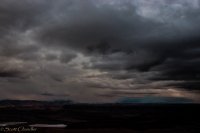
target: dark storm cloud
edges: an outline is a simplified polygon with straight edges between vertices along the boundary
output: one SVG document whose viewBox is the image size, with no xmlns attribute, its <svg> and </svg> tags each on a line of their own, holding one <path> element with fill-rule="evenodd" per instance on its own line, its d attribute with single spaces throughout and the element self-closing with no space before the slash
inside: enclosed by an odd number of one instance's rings
<svg viewBox="0 0 200 133">
<path fill-rule="evenodd" d="M 11 77 L 11 78 L 14 77 L 20 77 L 21 73 L 22 72 L 16 71 L 0 71 L 0 77 L 4 78 L 5 76 L 6 78 Z"/>
<path fill-rule="evenodd" d="M 160 73 L 157 77 L 153 77 L 153 80 L 168 80 L 181 81 L 185 81 L 182 83 L 172 84 L 172 86 L 175 86 L 180 88 L 184 88 L 189 90 L 198 89 L 200 88 L 200 61 L 198 56 L 196 56 L 193 58 L 189 57 L 191 56 L 186 56 L 188 57 L 184 59 L 174 58 L 167 60 L 166 62 L 159 66 L 154 68 L 155 70 L 160 71 Z M 191 59 L 188 59 L 189 58 Z"/>
<path fill-rule="evenodd" d="M 83 2 L 77 1 L 73 1 L 70 7 L 71 10 L 67 9 L 63 10 L 56 9 L 58 17 L 48 18 L 55 23 L 53 24 L 47 24 L 39 31 L 39 35 L 42 40 L 47 42 L 48 45 L 53 45 L 53 44 L 62 46 L 66 47 L 70 47 L 86 52 L 91 52 L 103 54 L 107 54 L 110 52 L 119 50 L 120 51 L 124 50 L 125 51 L 130 51 L 130 47 L 134 51 L 137 47 L 146 42 L 141 42 L 140 36 L 143 36 L 143 33 L 148 32 L 147 34 L 154 30 L 154 26 L 159 27 L 159 23 L 148 21 L 136 14 L 134 5 L 125 2 L 125 3 L 121 5 L 126 7 L 123 9 L 119 9 L 113 5 L 103 5 L 99 7 L 95 4 L 95 1 L 90 1 L 88 0 Z M 139 45 L 138 40 L 140 43 Z"/>
<path fill-rule="evenodd" d="M 194 81 L 196 80 L 192 81 L 185 81 L 181 83 L 171 83 L 170 86 L 174 86 L 178 88 L 185 89 L 190 90 L 188 91 L 199 90 L 200 86 L 200 81 L 198 80 Z"/>
<path fill-rule="evenodd" d="M 47 24 L 46 28 L 42 28 L 40 32 L 41 39 L 49 44 L 53 44 L 65 47 L 69 47 L 93 54 L 98 56 L 105 55 L 101 58 L 93 62 L 93 67 L 96 68 L 109 70 L 110 69 L 114 69 L 118 70 L 123 69 L 136 69 L 140 71 L 147 71 L 153 67 L 161 64 L 168 58 L 184 57 L 185 56 L 189 58 L 192 55 L 186 55 L 179 51 L 184 51 L 189 48 L 190 50 L 198 48 L 198 33 L 200 29 L 198 25 L 200 9 L 193 9 L 192 7 L 185 5 L 186 1 L 182 3 L 178 1 L 172 2 L 184 6 L 180 10 L 170 6 L 169 3 L 165 9 L 161 9 L 161 15 L 165 15 L 166 11 L 173 10 L 178 12 L 168 14 L 171 20 L 164 20 L 165 22 L 154 21 L 137 14 L 137 7 L 128 1 L 124 2 L 121 6 L 106 5 L 98 6 L 94 4 L 94 1 L 86 1 L 84 2 L 76 1 L 71 3 L 70 8 L 71 10 L 66 9 L 65 15 L 62 8 L 61 12 L 58 8 L 56 11 L 61 17 L 56 18 L 52 18 L 55 24 Z M 114 59 L 110 56 L 118 52 L 124 56 Z M 123 6 L 125 8 L 118 9 Z M 184 15 L 184 19 L 180 17 Z"/>
<path fill-rule="evenodd" d="M 38 37 L 42 42 L 54 47 L 67 47 L 83 53 L 91 57 L 92 69 L 98 69 L 109 72 L 121 70 L 125 70 L 130 72 L 135 70 L 140 71 L 149 71 L 157 65 L 160 69 L 153 69 L 161 73 L 161 77 L 154 77 L 162 79 L 163 77 L 169 80 L 198 80 L 199 68 L 199 60 L 189 61 L 199 57 L 198 51 L 194 51 L 199 48 L 199 34 L 200 28 L 198 24 L 200 21 L 199 8 L 193 6 L 194 2 L 188 3 L 188 1 L 176 1 L 169 3 L 164 0 L 157 4 L 156 8 L 158 8 L 158 15 L 154 16 L 151 14 L 142 14 L 138 13 L 138 5 L 134 4 L 130 1 L 121 2 L 120 5 L 105 4 L 99 5 L 94 1 L 88 0 L 83 2 L 76 0 L 74 1 L 60 1 L 50 6 L 53 10 L 46 13 L 44 18 L 48 18 L 48 22 L 43 22 L 41 27 L 38 31 Z M 61 62 L 70 61 L 75 56 L 67 56 L 66 59 L 63 55 L 61 58 Z M 151 4 L 144 0 L 144 4 L 151 5 Z M 168 62 L 168 58 L 175 61 Z M 144 11 L 148 9 L 148 7 L 143 9 Z M 67 6 L 61 6 L 62 4 Z"/>
<path fill-rule="evenodd" d="M 3 34 L 9 32 L 13 30 L 26 30 L 27 28 L 31 28 L 37 23 L 38 23 L 36 19 L 44 10 L 42 9 L 45 7 L 44 2 L 40 2 L 39 0 L 35 0 L 34 2 L 31 0 L 21 0 L 20 2 L 15 0 L 3 0 L 1 1 L 0 10 L 0 21 L 1 37 L 2 35 Z"/>
<path fill-rule="evenodd" d="M 0 43 L 0 55 L 1 57 L 5 57 L 25 59 L 33 59 L 33 60 L 39 56 L 36 53 L 40 47 L 32 45 L 33 44 L 29 45 L 31 42 L 30 38 L 27 32 L 31 30 L 39 23 L 37 17 L 38 19 L 39 15 L 43 12 L 43 7 L 46 7 L 42 3 L 37 0 L 34 2 L 30 0 L 23 0 L 19 2 L 14 0 L 3 0 L 1 1 L 0 10 L 0 36 L 1 34 Z"/>
<path fill-rule="evenodd" d="M 109 93 L 103 94 L 96 94 L 103 97 L 109 97 L 124 96 L 145 96 L 152 95 L 150 96 L 154 95 L 158 95 L 158 93 L 148 92 L 150 93 L 138 92 L 120 92 L 114 91 Z"/>
<path fill-rule="evenodd" d="M 64 86 L 65 82 L 70 81 L 72 76 L 74 81 L 78 82 L 81 76 L 95 72 L 105 72 L 108 79 L 118 82 L 126 80 L 132 80 L 133 84 L 149 84 L 150 82 L 183 81 L 180 83 L 173 83 L 165 85 L 187 89 L 199 89 L 200 61 L 200 25 L 200 6 L 198 0 L 176 0 L 172 1 L 164 0 L 157 1 L 157 0 L 87 0 L 22 0 L 18 1 L 14 0 L 2 0 L 0 6 L 0 69 L 0 78 L 17 77 L 21 74 L 17 72 L 22 72 L 27 75 L 27 79 L 39 86 L 41 85 L 44 78 L 46 83 L 50 82 Z M 97 85 L 92 81 L 90 88 L 108 88 L 102 83 Z M 89 81 L 81 80 L 81 83 L 75 88 L 81 88 L 83 83 L 87 84 Z M 101 81 L 102 77 L 94 77 L 90 79 Z M 109 88 L 117 88 L 110 84 Z"/>
<path fill-rule="evenodd" d="M 10 42 L 5 42 L 5 44 L 3 43 L 1 43 L 0 53 L 1 51 L 0 55 L 6 57 L 14 57 L 24 59 L 33 59 L 37 58 L 36 52 L 39 50 L 39 47 L 35 46 L 31 45 L 33 46 L 29 46 L 17 44 L 18 43 L 17 41 L 12 43 Z"/>
<path fill-rule="evenodd" d="M 53 96 L 60 97 L 65 97 L 69 95 L 65 94 L 59 94 L 49 93 L 46 92 L 41 94 L 42 96 L 55 97 Z"/>
<path fill-rule="evenodd" d="M 63 52 L 60 57 L 60 61 L 63 63 L 68 63 L 69 62 L 76 57 L 76 54 L 67 52 Z"/>
<path fill-rule="evenodd" d="M 163 64 L 162 65 L 157 67 L 159 71 L 162 71 L 162 77 L 161 75 L 160 79 L 164 79 L 169 80 L 169 79 L 176 80 L 199 80 L 199 75 L 200 69 L 199 71 L 200 64 L 199 59 L 195 60 L 184 60 L 172 59 L 171 61 L 167 61 Z"/>
<path fill-rule="evenodd" d="M 47 53 L 41 53 L 40 49 L 45 48 L 43 49 L 48 49 L 48 47 L 44 48 L 44 47 L 40 45 L 40 42 L 36 40 L 35 36 L 36 32 L 35 31 L 40 28 L 44 26 L 43 24 L 48 21 L 48 18 L 54 10 L 53 8 L 57 5 L 57 6 L 62 5 L 58 3 L 63 3 L 63 1 L 65 5 L 69 5 L 70 1 L 60 0 L 61 1 L 55 3 L 51 0 L 23 0 L 19 2 L 14 0 L 3 0 L 1 1 L 0 10 L 0 36 L 1 34 L 0 43 L 1 44 L 0 51 L 0 56 L 11 57 L 18 58 L 24 60 L 36 60 L 41 59 L 41 54 L 45 54 Z M 63 55 L 67 53 L 63 53 L 61 58 L 61 61 L 65 62 L 76 56 L 72 57 L 72 53 L 68 57 Z M 46 56 L 50 55 L 48 52 L 47 55 Z M 45 58 L 48 60 L 51 58 Z"/>
</svg>

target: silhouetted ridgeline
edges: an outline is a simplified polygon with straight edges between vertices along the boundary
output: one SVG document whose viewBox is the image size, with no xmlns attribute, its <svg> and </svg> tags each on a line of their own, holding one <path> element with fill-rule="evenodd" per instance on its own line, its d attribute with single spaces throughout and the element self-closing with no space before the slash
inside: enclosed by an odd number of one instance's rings
<svg viewBox="0 0 200 133">
<path fill-rule="evenodd" d="M 35 107 L 39 107 L 43 108 L 47 107 L 45 108 L 52 107 L 62 107 L 67 104 L 72 104 L 73 102 L 69 100 L 63 100 L 47 101 L 43 101 L 27 100 L 1 100 L 0 102 L 0 106 L 1 108 L 14 107 L 31 107 L 29 108 Z"/>
</svg>

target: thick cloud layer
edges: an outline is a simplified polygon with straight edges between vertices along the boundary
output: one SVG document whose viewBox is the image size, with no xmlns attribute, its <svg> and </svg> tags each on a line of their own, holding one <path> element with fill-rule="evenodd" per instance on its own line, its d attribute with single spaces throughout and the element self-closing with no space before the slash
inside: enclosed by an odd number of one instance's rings
<svg viewBox="0 0 200 133">
<path fill-rule="evenodd" d="M 195 101 L 199 101 L 200 74 L 200 34 L 200 0 L 173 0 L 175 1 L 162 0 L 83 0 L 22 0 L 19 2 L 12 0 L 2 0 L 0 7 L 0 83 L 2 87 L 0 89 L 5 94 L 1 98 L 28 99 L 49 99 L 53 98 L 58 99 L 70 99 L 81 102 L 110 102 L 120 97 L 144 95 L 154 95 L 170 97 L 182 97 L 191 99 Z"/>
</svg>

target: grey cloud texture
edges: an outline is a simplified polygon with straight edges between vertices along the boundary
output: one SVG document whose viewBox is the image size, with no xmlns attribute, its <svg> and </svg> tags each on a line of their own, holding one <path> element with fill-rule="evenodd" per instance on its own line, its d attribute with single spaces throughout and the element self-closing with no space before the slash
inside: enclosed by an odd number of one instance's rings
<svg viewBox="0 0 200 133">
<path fill-rule="evenodd" d="M 149 85 L 149 89 L 153 89 L 152 83 L 163 82 L 155 87 L 162 88 L 163 92 L 167 88 L 179 88 L 191 91 L 199 91 L 199 86 L 200 62 L 199 45 L 200 41 L 199 36 L 200 28 L 199 24 L 200 20 L 200 0 L 176 0 L 172 1 L 164 0 L 90 0 L 21 0 L 20 2 L 15 0 L 2 0 L 0 7 L 0 75 L 2 86 L 1 91 L 5 91 L 8 95 L 15 91 L 15 85 L 9 80 L 21 81 L 16 88 L 25 88 L 22 81 L 30 83 L 30 89 L 27 93 L 38 95 L 42 94 L 46 92 L 59 94 L 63 92 L 67 93 L 69 98 L 79 101 L 89 101 L 90 98 L 95 101 L 108 100 L 107 98 L 103 99 L 103 94 L 98 94 L 104 89 L 116 89 L 115 83 L 122 88 L 133 90 L 145 88 L 147 92 L 142 94 L 150 93 L 147 86 Z M 7 88 L 12 88 L 10 92 L 6 92 Z M 109 86 L 106 81 L 114 83 Z M 121 94 L 126 96 L 127 92 L 121 92 Z M 78 94 L 85 91 L 83 96 Z M 93 78 L 87 78 L 88 76 Z"/>
</svg>

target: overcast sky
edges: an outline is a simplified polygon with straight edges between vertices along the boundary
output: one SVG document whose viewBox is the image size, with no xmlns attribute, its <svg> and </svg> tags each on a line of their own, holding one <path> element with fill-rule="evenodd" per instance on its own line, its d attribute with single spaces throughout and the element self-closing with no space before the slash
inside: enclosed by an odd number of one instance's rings
<svg viewBox="0 0 200 133">
<path fill-rule="evenodd" d="M 0 9 L 0 99 L 43 100 L 69 99 L 78 102 L 115 102 L 122 98 L 130 97 L 162 97 L 187 99 L 194 102 L 200 102 L 200 0 L 1 0 Z"/>
</svg>

